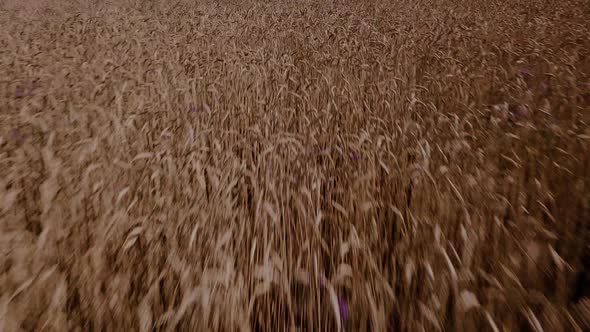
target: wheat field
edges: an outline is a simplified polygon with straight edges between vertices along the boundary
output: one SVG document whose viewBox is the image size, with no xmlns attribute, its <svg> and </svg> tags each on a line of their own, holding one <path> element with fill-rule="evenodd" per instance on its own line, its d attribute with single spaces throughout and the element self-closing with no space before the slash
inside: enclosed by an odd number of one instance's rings
<svg viewBox="0 0 590 332">
<path fill-rule="evenodd" d="M 292 0 L 146 1 L 0 0 L 0 331 L 589 331 L 590 319 L 590 5 L 587 0 L 396 0 L 350 1 Z"/>
</svg>

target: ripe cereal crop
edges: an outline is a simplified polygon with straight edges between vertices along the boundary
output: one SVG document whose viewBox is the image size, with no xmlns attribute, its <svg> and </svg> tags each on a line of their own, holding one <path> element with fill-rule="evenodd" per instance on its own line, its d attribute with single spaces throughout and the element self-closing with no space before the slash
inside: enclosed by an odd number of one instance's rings
<svg viewBox="0 0 590 332">
<path fill-rule="evenodd" d="M 148 1 L 0 0 L 0 331 L 589 331 L 590 319 L 590 6 L 587 0 L 388 0 Z"/>
</svg>

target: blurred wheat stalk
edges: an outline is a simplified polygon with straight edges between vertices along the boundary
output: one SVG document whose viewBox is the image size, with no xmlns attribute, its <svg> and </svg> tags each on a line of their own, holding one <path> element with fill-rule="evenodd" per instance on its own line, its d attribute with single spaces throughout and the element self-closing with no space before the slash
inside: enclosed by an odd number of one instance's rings
<svg viewBox="0 0 590 332">
<path fill-rule="evenodd" d="M 580 331 L 589 329 L 589 196 L 590 12 L 585 1 L 407 1 L 359 3 L 348 1 L 188 1 L 20 2 L 3 0 L 0 9 L 0 331 L 45 330 L 187 330 L 506 331 Z"/>
</svg>

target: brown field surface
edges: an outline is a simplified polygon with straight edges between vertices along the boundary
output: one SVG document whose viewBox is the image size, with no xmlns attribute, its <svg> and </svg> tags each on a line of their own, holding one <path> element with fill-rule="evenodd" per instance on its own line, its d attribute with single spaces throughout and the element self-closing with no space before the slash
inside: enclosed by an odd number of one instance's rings
<svg viewBox="0 0 590 332">
<path fill-rule="evenodd" d="M 543 0 L 239 1 L 80 1 L 0 0 L 0 331 L 589 331 L 590 319 L 590 3 L 586 0 L 547 1 Z"/>
</svg>

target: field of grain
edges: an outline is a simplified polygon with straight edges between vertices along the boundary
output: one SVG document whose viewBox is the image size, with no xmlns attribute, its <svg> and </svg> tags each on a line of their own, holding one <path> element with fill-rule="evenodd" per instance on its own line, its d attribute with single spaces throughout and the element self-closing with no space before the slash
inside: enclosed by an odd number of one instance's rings
<svg viewBox="0 0 590 332">
<path fill-rule="evenodd" d="M 0 331 L 581 331 L 590 329 L 590 4 L 585 0 L 519 0 L 228 1 L 82 1 L 0 0 Z"/>
</svg>

